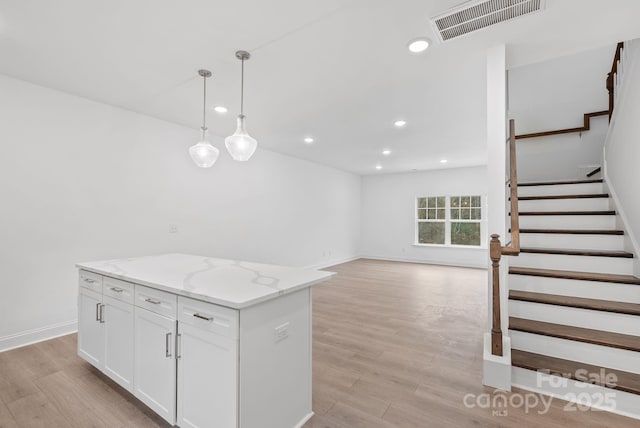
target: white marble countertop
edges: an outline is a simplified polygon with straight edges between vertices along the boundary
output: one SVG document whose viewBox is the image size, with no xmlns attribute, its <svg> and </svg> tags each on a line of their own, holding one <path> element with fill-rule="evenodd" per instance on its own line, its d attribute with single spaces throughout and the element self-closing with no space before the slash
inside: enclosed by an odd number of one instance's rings
<svg viewBox="0 0 640 428">
<path fill-rule="evenodd" d="M 183 254 L 165 254 L 162 255 L 79 263 L 75 266 L 81 269 L 169 292 L 236 309 L 244 308 L 315 284 L 326 280 L 336 274 L 331 272 L 223 259 Z"/>
</svg>

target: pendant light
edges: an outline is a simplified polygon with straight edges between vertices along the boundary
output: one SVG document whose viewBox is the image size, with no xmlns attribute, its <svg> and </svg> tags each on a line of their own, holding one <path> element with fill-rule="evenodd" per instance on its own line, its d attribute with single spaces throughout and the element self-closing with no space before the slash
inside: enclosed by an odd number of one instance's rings
<svg viewBox="0 0 640 428">
<path fill-rule="evenodd" d="M 205 168 L 211 167 L 216 161 L 219 155 L 219 150 L 207 141 L 206 110 L 206 79 L 213 74 L 208 70 L 201 69 L 197 72 L 203 79 L 204 98 L 203 103 L 203 124 L 201 128 L 201 141 L 190 147 L 189 152 L 192 159 L 198 167 Z"/>
<path fill-rule="evenodd" d="M 245 127 L 245 117 L 243 113 L 243 97 L 244 75 L 244 61 L 250 59 L 250 54 L 245 51 L 237 51 L 235 55 L 242 62 L 241 71 L 241 112 L 237 119 L 237 128 L 234 134 L 225 139 L 225 145 L 232 158 L 237 161 L 248 161 L 254 153 L 257 147 L 257 141 L 248 134 Z"/>
</svg>

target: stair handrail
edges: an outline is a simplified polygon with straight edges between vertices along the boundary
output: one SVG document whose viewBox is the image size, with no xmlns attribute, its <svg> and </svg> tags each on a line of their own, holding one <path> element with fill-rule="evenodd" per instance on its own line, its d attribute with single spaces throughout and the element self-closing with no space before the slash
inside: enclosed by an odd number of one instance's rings
<svg viewBox="0 0 640 428">
<path fill-rule="evenodd" d="M 583 114 L 583 126 L 579 127 L 569 128 L 531 133 L 516 135 L 515 139 L 523 139 L 536 138 L 556 135 L 560 135 L 572 133 L 580 133 L 591 130 L 591 119 L 594 117 L 609 115 L 611 111 L 607 110 L 601 110 L 603 111 L 598 111 L 586 113 Z"/>
<path fill-rule="evenodd" d="M 502 255 L 511 256 L 518 256 L 520 252 L 520 237 L 518 195 L 517 170 L 515 122 L 513 118 L 509 122 L 509 137 L 507 141 L 509 145 L 508 155 L 509 165 L 509 172 L 507 183 L 510 188 L 510 208 L 511 240 L 506 246 L 502 246 L 499 234 L 492 234 L 489 246 L 490 252 L 490 258 L 492 262 L 492 313 L 491 346 L 492 354 L 498 356 L 503 356 L 501 320 L 500 287 L 500 260 Z"/>
<path fill-rule="evenodd" d="M 622 60 L 622 52 L 624 48 L 624 42 L 619 42 L 616 47 L 615 53 L 611 70 L 607 76 L 606 83 L 606 87 L 608 91 L 609 95 L 609 120 L 611 120 L 615 104 L 615 95 L 616 83 L 618 72 L 619 65 Z"/>
</svg>

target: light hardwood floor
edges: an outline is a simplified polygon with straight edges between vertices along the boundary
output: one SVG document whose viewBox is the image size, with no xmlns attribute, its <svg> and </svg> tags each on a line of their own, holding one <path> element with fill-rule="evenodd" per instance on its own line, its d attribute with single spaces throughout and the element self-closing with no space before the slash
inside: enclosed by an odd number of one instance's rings
<svg viewBox="0 0 640 428">
<path fill-rule="evenodd" d="M 522 408 L 507 408 L 507 416 L 492 416 L 492 409 L 466 408 L 462 401 L 466 394 L 490 394 L 494 391 L 481 385 L 482 353 L 482 334 L 487 320 L 486 305 L 487 273 L 483 270 L 368 260 L 359 260 L 330 268 L 340 274 L 336 278 L 314 288 L 313 309 L 314 322 L 313 355 L 314 372 L 313 407 L 316 414 L 304 428 L 479 427 L 640 427 L 640 422 L 603 412 L 564 412 L 565 402 L 554 399 L 549 414 L 539 415 L 542 405 L 526 413 Z M 164 427 L 169 426 L 128 393 L 76 356 L 76 336 L 71 335 L 0 354 L 0 427 Z"/>
</svg>

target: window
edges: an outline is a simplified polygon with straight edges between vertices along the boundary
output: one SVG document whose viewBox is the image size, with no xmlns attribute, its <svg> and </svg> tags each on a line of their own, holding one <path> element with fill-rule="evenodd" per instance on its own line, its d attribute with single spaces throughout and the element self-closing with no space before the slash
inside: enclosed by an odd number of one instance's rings
<svg viewBox="0 0 640 428">
<path fill-rule="evenodd" d="M 446 199 L 443 195 L 438 197 L 430 197 L 418 198 L 417 218 L 418 236 L 418 242 L 425 244 L 438 244 L 445 245 L 446 213 Z"/>
<path fill-rule="evenodd" d="M 416 244 L 451 245 L 474 246 L 482 246 L 482 196 L 474 196 L 450 196 L 418 197 L 416 203 Z"/>
<path fill-rule="evenodd" d="M 451 241 L 451 245 L 469 245 L 480 246 L 481 242 L 481 223 L 482 213 L 480 196 L 450 196 Z"/>
</svg>

